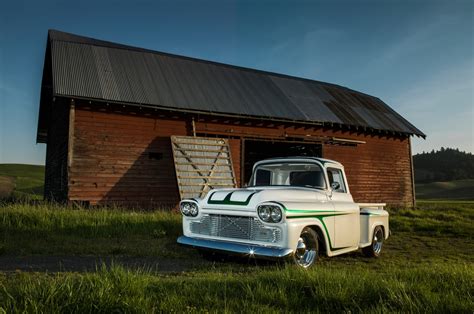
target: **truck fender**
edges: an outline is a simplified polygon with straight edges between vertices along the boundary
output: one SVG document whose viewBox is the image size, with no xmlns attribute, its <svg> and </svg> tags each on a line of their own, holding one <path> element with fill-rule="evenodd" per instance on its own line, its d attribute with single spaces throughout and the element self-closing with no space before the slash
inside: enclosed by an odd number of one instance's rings
<svg viewBox="0 0 474 314">
<path fill-rule="evenodd" d="M 296 223 L 292 223 L 288 225 L 289 229 L 289 244 L 292 249 L 296 248 L 298 242 L 299 236 L 304 228 L 309 227 L 313 229 L 318 235 L 320 242 L 321 248 L 320 246 L 320 251 L 328 255 L 330 246 L 328 237 L 326 233 L 326 229 L 323 225 L 319 220 L 314 218 L 308 217 L 309 218 L 302 219 Z"/>
<path fill-rule="evenodd" d="M 388 237 L 387 231 L 386 230 L 386 226 L 381 222 L 374 222 L 371 227 L 369 235 L 369 240 L 372 241 L 374 233 L 374 231 L 377 226 L 381 226 L 383 230 L 384 234 L 384 239 L 387 239 Z"/>
</svg>

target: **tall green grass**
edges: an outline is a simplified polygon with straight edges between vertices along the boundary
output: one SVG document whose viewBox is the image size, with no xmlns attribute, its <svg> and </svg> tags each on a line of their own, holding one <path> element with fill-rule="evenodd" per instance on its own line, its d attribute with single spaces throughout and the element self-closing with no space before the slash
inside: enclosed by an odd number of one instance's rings
<svg viewBox="0 0 474 314">
<path fill-rule="evenodd" d="M 446 203 L 420 202 L 418 209 L 401 209 L 389 208 L 391 215 L 390 222 L 393 233 L 384 246 L 382 256 L 378 259 L 365 258 L 358 252 L 332 258 L 323 258 L 313 270 L 303 270 L 287 265 L 250 266 L 231 262 L 211 264 L 205 270 L 163 275 L 147 269 L 130 270 L 118 265 L 108 268 L 103 266 L 93 273 L 18 273 L 0 274 L 0 312 L 51 312 L 61 313 L 114 312 L 312 312 L 414 312 L 469 313 L 473 312 L 474 252 L 473 234 L 474 203 Z M 95 255 L 112 254 L 157 256 L 190 259 L 198 258 L 193 250 L 178 247 L 175 240 L 181 233 L 181 216 L 176 213 L 160 210 L 149 212 L 123 210 L 119 208 L 104 208 L 88 209 L 50 204 L 21 204 L 5 203 L 0 205 L 0 252 L 10 255 L 27 254 L 91 254 Z"/>
<path fill-rule="evenodd" d="M 181 216 L 168 210 L 157 210 L 152 212 L 134 211 L 117 208 L 98 208 L 87 209 L 79 207 L 67 207 L 53 203 L 30 204 L 26 203 L 4 203 L 0 208 L 0 246 L 6 254 L 95 254 L 162 255 L 168 244 L 173 243 L 181 232 Z M 172 249 L 165 254 L 174 254 Z"/>
<path fill-rule="evenodd" d="M 186 251 L 176 246 L 176 238 L 182 233 L 181 216 L 177 213 L 160 209 L 150 212 L 127 210 L 119 208 L 85 208 L 74 206 L 68 207 L 52 203 L 39 203 L 35 204 L 23 203 L 0 203 L 0 252 L 5 254 L 78 255 L 84 254 L 105 255 L 115 254 L 141 256 L 184 256 Z M 474 203 L 420 203 L 418 209 L 404 209 L 390 208 L 390 225 L 393 235 L 387 243 L 389 247 L 393 243 L 398 243 L 396 249 L 408 242 L 413 243 L 413 237 L 423 237 L 422 242 L 436 242 L 436 246 L 439 250 L 448 251 L 458 247 L 472 248 L 472 239 L 474 232 Z M 420 241 L 411 248 L 411 252 Z"/>
<path fill-rule="evenodd" d="M 460 202 L 429 202 L 419 201 L 416 209 L 393 208 L 389 208 L 390 215 L 390 227 L 397 232 L 409 232 L 418 235 L 434 235 L 454 237 L 467 237 L 471 238 L 474 234 L 474 203 L 468 202 L 464 203 Z"/>
<path fill-rule="evenodd" d="M 215 271 L 176 276 L 161 276 L 145 271 L 130 271 L 120 267 L 102 268 L 96 273 L 30 274 L 23 273 L 0 276 L 0 308 L 7 312 L 47 312 L 51 313 L 132 312 L 282 312 L 409 312 L 471 313 L 474 308 L 473 289 L 474 274 L 472 267 L 460 265 L 454 267 L 437 264 L 428 269 L 419 267 L 410 268 L 388 267 L 382 271 L 374 271 L 369 268 L 355 267 L 322 267 L 309 271 L 288 267 L 257 268 L 247 273 Z"/>
</svg>

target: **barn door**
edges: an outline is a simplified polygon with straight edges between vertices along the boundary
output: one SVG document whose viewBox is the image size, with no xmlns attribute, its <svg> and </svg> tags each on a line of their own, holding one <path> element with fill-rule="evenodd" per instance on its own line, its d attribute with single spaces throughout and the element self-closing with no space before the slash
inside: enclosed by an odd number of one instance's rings
<svg viewBox="0 0 474 314">
<path fill-rule="evenodd" d="M 198 137 L 171 136 L 171 140 L 177 180 L 181 199 L 195 197 L 203 197 L 210 190 L 214 188 L 231 188 L 236 187 L 236 181 L 233 168 L 229 144 L 227 139 Z"/>
</svg>

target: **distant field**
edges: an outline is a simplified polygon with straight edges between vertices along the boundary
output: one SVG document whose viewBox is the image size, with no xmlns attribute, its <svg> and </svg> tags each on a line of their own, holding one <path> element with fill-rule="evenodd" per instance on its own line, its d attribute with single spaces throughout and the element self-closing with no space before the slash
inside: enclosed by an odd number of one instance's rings
<svg viewBox="0 0 474 314">
<path fill-rule="evenodd" d="M 416 195 L 418 199 L 430 199 L 434 200 L 439 199 L 464 200 L 474 200 L 474 179 L 470 179 L 466 180 L 462 180 L 445 182 L 436 182 L 420 184 L 416 184 Z"/>
<path fill-rule="evenodd" d="M 13 195 L 20 198 L 26 197 L 31 198 L 42 198 L 44 181 L 44 166 L 36 165 L 14 164 L 0 164 L 0 198 L 8 197 Z"/>
</svg>

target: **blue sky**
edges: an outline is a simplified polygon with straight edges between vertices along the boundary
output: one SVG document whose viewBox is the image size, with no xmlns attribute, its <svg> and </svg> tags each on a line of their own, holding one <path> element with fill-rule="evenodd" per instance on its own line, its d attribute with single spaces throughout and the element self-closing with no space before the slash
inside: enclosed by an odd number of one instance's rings
<svg viewBox="0 0 474 314">
<path fill-rule="evenodd" d="M 445 147 L 454 147 L 474 152 L 474 1 L 336 1 L 175 1 L 171 2 L 151 1 L 16 1 L 2 2 L 0 17 L 0 163 L 23 163 L 44 164 L 46 144 L 35 144 L 41 77 L 48 29 L 55 29 L 101 39 L 157 50 L 336 83 L 379 97 L 428 135 L 427 140 L 413 139 L 413 152 L 418 152 Z"/>
</svg>

